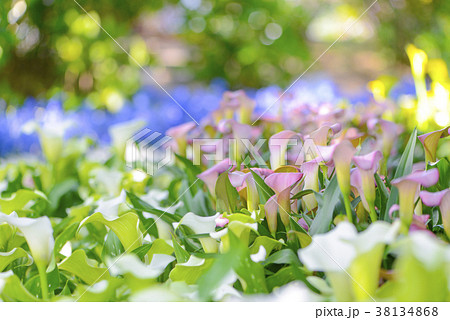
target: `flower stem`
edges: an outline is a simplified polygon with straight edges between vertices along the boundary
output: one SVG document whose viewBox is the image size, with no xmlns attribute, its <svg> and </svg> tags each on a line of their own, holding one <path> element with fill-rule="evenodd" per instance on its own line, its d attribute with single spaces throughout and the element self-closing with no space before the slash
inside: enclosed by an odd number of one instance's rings
<svg viewBox="0 0 450 320">
<path fill-rule="evenodd" d="M 353 219 L 352 212 L 351 204 L 348 196 L 344 195 L 343 196 L 344 200 L 344 204 L 347 216 L 348 219 L 350 223 L 353 223 Z"/>
<path fill-rule="evenodd" d="M 43 269 L 42 267 L 38 267 L 38 269 L 40 280 L 41 289 L 42 297 L 43 300 L 46 301 L 48 300 L 48 284 L 46 272 L 45 266 Z"/>
<path fill-rule="evenodd" d="M 377 215 L 373 204 L 371 205 L 370 206 L 369 214 L 372 221 L 373 222 L 377 221 Z"/>
</svg>

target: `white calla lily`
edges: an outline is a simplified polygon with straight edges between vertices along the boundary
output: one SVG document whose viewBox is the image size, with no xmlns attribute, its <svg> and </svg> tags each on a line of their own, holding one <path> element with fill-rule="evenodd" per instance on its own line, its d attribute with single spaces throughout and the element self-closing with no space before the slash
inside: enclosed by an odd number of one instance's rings
<svg viewBox="0 0 450 320">
<path fill-rule="evenodd" d="M 205 217 L 199 216 L 191 212 L 190 212 L 185 215 L 175 227 L 176 228 L 180 225 L 184 225 L 188 227 L 197 234 L 209 234 L 215 231 L 216 225 L 216 220 L 219 216 L 220 212 L 213 216 Z M 217 252 L 218 248 L 218 242 L 214 239 L 210 237 L 199 238 L 205 252 Z"/>
<path fill-rule="evenodd" d="M 163 273 L 165 269 L 175 258 L 172 256 L 164 254 L 154 254 L 151 261 L 149 265 L 144 264 L 136 255 L 132 254 L 126 254 L 121 256 L 114 260 L 110 260 L 109 272 L 114 276 L 128 274 L 130 274 L 139 279 L 152 279 L 156 278 Z"/>
<path fill-rule="evenodd" d="M 14 211 L 12 214 L 8 215 L 0 213 L 0 223 L 4 222 L 19 229 L 25 238 L 27 242 L 33 257 L 38 267 L 46 267 L 52 258 L 54 244 L 53 231 L 50 221 L 48 217 L 40 217 L 35 219 L 29 218 L 19 218 Z"/>
<path fill-rule="evenodd" d="M 351 300 L 356 299 L 360 301 L 364 301 L 373 296 L 378 285 L 380 266 L 385 245 L 390 243 L 395 239 L 400 227 L 399 223 L 390 224 L 383 221 L 378 221 L 371 224 L 365 231 L 358 233 L 354 225 L 345 221 L 338 224 L 336 228 L 325 234 L 313 235 L 312 242 L 308 247 L 299 250 L 299 258 L 305 265 L 310 270 L 326 272 L 335 291 L 336 298 L 339 300 Z M 353 290 L 346 290 L 350 287 Z"/>
</svg>

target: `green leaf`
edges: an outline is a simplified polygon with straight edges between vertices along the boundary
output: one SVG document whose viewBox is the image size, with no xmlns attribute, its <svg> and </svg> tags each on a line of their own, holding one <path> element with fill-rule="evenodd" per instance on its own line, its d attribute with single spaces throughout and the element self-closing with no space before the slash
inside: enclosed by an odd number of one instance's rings
<svg viewBox="0 0 450 320">
<path fill-rule="evenodd" d="M 200 259 L 196 257 L 192 256 L 187 263 L 183 264 L 178 263 L 175 267 L 170 273 L 169 278 L 173 281 L 183 281 L 190 285 L 197 283 L 198 279 L 211 267 L 215 260 L 213 259 Z"/>
<path fill-rule="evenodd" d="M 55 241 L 54 250 L 55 255 L 57 255 L 65 244 L 70 240 L 74 238 L 76 234 L 78 227 L 79 223 L 77 222 L 72 224 L 65 229 L 58 236 Z"/>
<path fill-rule="evenodd" d="M 136 254 L 141 260 L 143 259 L 150 249 L 152 245 L 153 244 L 145 244 L 133 250 L 132 253 Z"/>
<path fill-rule="evenodd" d="M 279 250 L 284 244 L 272 238 L 270 238 L 266 236 L 260 236 L 255 239 L 255 240 L 249 249 L 250 249 L 250 253 L 253 254 L 257 253 L 259 250 L 260 246 L 264 247 L 266 251 L 266 258 L 268 257 L 273 250 Z"/>
<path fill-rule="evenodd" d="M 417 129 L 415 128 L 409 139 L 408 143 L 402 155 L 398 166 L 395 173 L 394 178 L 395 179 L 408 175 L 412 172 L 412 168 L 414 156 L 414 152 L 416 144 L 417 138 Z M 384 221 L 390 221 L 389 210 L 392 206 L 398 202 L 398 190 L 394 186 L 391 191 L 386 207 L 384 214 Z"/>
<path fill-rule="evenodd" d="M 328 231 L 330 226 L 333 219 L 333 214 L 335 206 L 338 204 L 341 193 L 338 185 L 336 175 L 334 175 L 330 181 L 323 194 L 315 193 L 318 204 L 317 214 L 314 220 L 309 231 L 311 235 L 317 234 L 324 233 Z"/>
<path fill-rule="evenodd" d="M 21 248 L 14 248 L 14 249 L 8 252 L 0 252 L 0 272 L 1 272 L 11 263 L 16 260 L 21 258 L 25 258 L 23 262 L 19 265 L 30 265 L 33 263 L 33 259 L 31 257 L 26 251 Z"/>
<path fill-rule="evenodd" d="M 260 203 L 266 203 L 269 198 L 275 194 L 273 190 L 268 186 L 260 176 L 253 171 L 254 170 L 249 169 L 252 174 L 253 178 L 255 181 L 260 200 Z"/>
<path fill-rule="evenodd" d="M 102 252 L 101 257 L 102 255 L 102 260 L 105 261 L 107 257 L 114 257 L 118 256 L 124 252 L 125 251 L 121 243 L 119 238 L 115 235 L 115 233 L 110 230 L 107 235 L 107 237 L 103 246 Z"/>
<path fill-rule="evenodd" d="M 299 192 L 292 197 L 290 198 L 293 199 L 300 199 L 304 196 L 314 193 L 314 190 L 310 189 L 305 189 L 307 190 L 303 190 Z"/>
<path fill-rule="evenodd" d="M 99 267 L 95 266 L 93 261 L 87 258 L 86 254 L 82 248 L 73 252 L 71 256 L 63 260 L 58 266 L 60 270 L 63 270 L 75 275 L 89 285 L 91 285 L 102 280 L 109 279 L 110 277 L 107 268 Z"/>
<path fill-rule="evenodd" d="M 131 203 L 131 208 L 138 211 L 148 212 L 156 215 L 162 219 L 164 221 L 170 224 L 174 222 L 178 222 L 181 218 L 176 215 L 174 215 L 169 213 L 155 208 L 150 205 L 146 202 L 141 199 L 134 194 L 130 192 L 126 191 L 127 196 Z"/>
<path fill-rule="evenodd" d="M 436 162 L 428 165 L 428 169 L 435 168 L 437 168 L 439 172 L 439 179 L 434 191 L 438 191 L 450 188 L 450 162 L 446 158 L 442 158 Z"/>
<path fill-rule="evenodd" d="M 175 254 L 176 258 L 178 263 L 184 263 L 188 261 L 190 256 L 188 252 L 183 248 L 181 246 L 176 240 L 173 236 L 172 239 L 173 247 Z"/>
<path fill-rule="evenodd" d="M 39 300 L 29 292 L 24 286 L 16 275 L 11 273 L 6 279 L 2 279 L 0 274 L 0 280 L 4 281 L 2 290 L 0 296 L 3 301 L 10 302 L 35 302 Z"/>
<path fill-rule="evenodd" d="M 228 170 L 219 175 L 216 183 L 215 190 L 216 197 L 217 201 L 217 211 L 232 213 L 237 211 L 237 202 L 239 198 L 239 195 L 235 188 L 232 186 L 228 176 Z"/>
<path fill-rule="evenodd" d="M 14 211 L 18 211 L 26 208 L 27 205 L 33 204 L 32 200 L 33 201 L 44 201 L 48 203 L 46 196 L 41 192 L 36 190 L 35 191 L 23 189 L 21 189 L 8 198 L 0 198 L 0 211 L 6 214 L 10 214 Z"/>
<path fill-rule="evenodd" d="M 263 265 L 276 264 L 291 264 L 300 265 L 300 262 L 297 255 L 291 250 L 289 249 L 285 249 L 278 251 L 273 254 L 263 262 Z"/>
<path fill-rule="evenodd" d="M 376 200 L 377 200 L 377 207 L 379 208 L 381 216 L 380 215 L 380 220 L 384 220 L 384 214 L 386 209 L 386 205 L 389 197 L 389 193 L 384 183 L 381 179 L 377 172 L 376 174 L 375 172 L 375 178 L 377 186 L 377 194 L 378 196 Z"/>
<path fill-rule="evenodd" d="M 162 239 L 157 239 L 152 242 L 151 247 L 147 254 L 148 254 L 149 260 L 151 261 L 154 254 L 163 254 L 170 255 L 174 252 L 174 248 L 167 243 L 166 240 Z"/>
<path fill-rule="evenodd" d="M 78 228 L 78 231 L 84 226 L 89 223 L 97 222 L 102 224 L 108 227 L 117 235 L 126 251 L 131 251 L 139 247 L 142 243 L 142 234 L 139 229 L 139 221 L 138 217 L 135 213 L 129 212 L 113 220 L 109 220 L 105 219 L 101 213 L 97 212 L 87 218 L 83 220 Z"/>
</svg>

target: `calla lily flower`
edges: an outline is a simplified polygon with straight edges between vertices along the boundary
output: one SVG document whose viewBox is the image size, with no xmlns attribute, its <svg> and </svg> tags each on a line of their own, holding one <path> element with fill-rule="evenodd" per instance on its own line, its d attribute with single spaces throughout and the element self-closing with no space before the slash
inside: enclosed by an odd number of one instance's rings
<svg viewBox="0 0 450 320">
<path fill-rule="evenodd" d="M 317 192 L 319 191 L 319 178 L 318 176 L 319 164 L 316 160 L 312 160 L 302 164 L 301 169 L 305 176 L 304 181 L 304 189 L 309 189 L 313 190 Z M 310 211 L 317 207 L 318 204 L 314 194 L 307 194 L 302 199 L 305 204 L 307 209 Z"/>
<path fill-rule="evenodd" d="M 53 254 L 54 245 L 53 230 L 49 218 L 45 216 L 34 219 L 30 218 L 19 218 L 15 212 L 8 215 L 0 213 L 0 223 L 6 222 L 11 226 L 18 228 L 21 232 L 26 240 L 32 256 L 37 266 L 40 277 L 40 281 L 43 299 L 47 301 L 48 295 L 48 287 L 47 283 L 46 270 L 51 261 Z"/>
<path fill-rule="evenodd" d="M 275 191 L 276 195 L 277 202 L 279 206 L 280 210 L 280 216 L 282 221 L 285 226 L 289 226 L 289 214 L 291 211 L 290 199 L 291 187 L 298 183 L 303 177 L 303 173 L 297 172 L 283 172 L 281 173 L 274 173 L 269 176 L 265 179 L 265 183 L 271 188 Z"/>
<path fill-rule="evenodd" d="M 439 206 L 441 213 L 444 229 L 448 237 L 450 238 L 450 188 L 442 191 L 433 193 L 426 191 L 421 191 L 419 195 L 421 199 L 424 204 L 430 207 Z"/>
<path fill-rule="evenodd" d="M 399 210 L 400 218 L 403 224 L 405 230 L 407 230 L 411 223 L 414 211 L 414 205 L 417 194 L 421 185 L 425 187 L 430 187 L 437 183 L 439 176 L 439 170 L 435 168 L 427 171 L 417 171 L 410 174 L 404 177 L 396 179 L 391 182 L 392 185 L 398 188 L 399 192 Z"/>
<path fill-rule="evenodd" d="M 334 290 L 335 295 L 338 301 L 367 301 L 374 295 L 379 283 L 379 272 L 385 245 L 390 243 L 395 239 L 399 225 L 395 223 L 391 225 L 385 222 L 377 221 L 371 224 L 365 231 L 358 233 L 354 225 L 344 221 L 337 225 L 333 230 L 325 234 L 314 235 L 312 243 L 308 247 L 299 250 L 299 257 L 302 262 L 309 270 L 325 272 Z"/>
<path fill-rule="evenodd" d="M 212 195 L 215 195 L 215 185 L 218 178 L 220 174 L 228 170 L 231 166 L 231 164 L 230 159 L 226 158 L 200 174 L 197 177 L 205 183 L 208 189 Z"/>
<path fill-rule="evenodd" d="M 372 221 L 377 220 L 374 203 L 376 194 L 375 189 L 375 184 L 374 173 L 377 171 L 379 162 L 382 157 L 382 153 L 379 151 L 374 151 L 366 155 L 360 156 L 354 156 L 353 160 L 355 164 L 358 168 L 357 173 L 355 171 L 355 175 L 359 174 L 361 182 L 362 188 L 362 193 L 360 192 L 361 197 L 364 197 L 366 205 L 368 206 L 364 208 L 369 211 Z"/>
<path fill-rule="evenodd" d="M 335 135 L 341 131 L 342 127 L 341 123 L 337 123 L 333 125 L 324 125 L 322 126 L 318 129 L 314 131 L 309 135 L 311 139 L 313 139 L 314 143 L 319 146 L 326 146 L 328 143 L 328 139 L 334 135 Z"/>
<path fill-rule="evenodd" d="M 343 197 L 348 220 L 351 222 L 352 220 L 352 211 L 350 202 L 349 198 L 350 194 L 350 169 L 353 155 L 356 151 L 351 142 L 347 140 L 343 140 L 337 144 L 330 146 L 319 146 L 317 147 L 320 153 L 321 160 L 327 163 L 331 160 L 334 165 L 338 183 Z"/>
<path fill-rule="evenodd" d="M 12 214 L 8 215 L 0 213 L 0 223 L 5 222 L 17 228 L 21 231 L 27 242 L 35 262 L 38 267 L 46 268 L 52 258 L 54 244 L 53 231 L 50 221 L 48 217 L 40 217 L 35 219 L 18 217 L 14 211 Z"/>
<path fill-rule="evenodd" d="M 419 136 L 418 138 L 424 147 L 425 153 L 426 162 L 435 162 L 436 160 L 436 153 L 438 145 L 439 139 L 442 138 L 446 137 L 450 135 L 450 125 L 449 127 L 436 131 L 424 134 Z"/>
<path fill-rule="evenodd" d="M 269 140 L 270 159 L 271 169 L 274 170 L 286 164 L 286 153 L 288 144 L 290 139 L 294 139 L 292 138 L 299 135 L 294 132 L 289 130 L 285 130 L 278 133 L 272 136 Z"/>
<path fill-rule="evenodd" d="M 216 225 L 216 227 L 222 227 L 226 226 L 229 222 L 229 219 L 223 217 L 223 214 L 220 215 L 220 216 L 215 219 Z"/>
<path fill-rule="evenodd" d="M 275 235 L 277 228 L 277 214 L 278 208 L 277 197 L 278 196 L 274 195 L 273 196 L 269 198 L 264 206 L 264 210 L 269 229 L 269 231 L 273 234 L 271 235 Z"/>
<path fill-rule="evenodd" d="M 184 225 L 188 227 L 197 234 L 209 234 L 215 232 L 216 224 L 216 219 L 220 216 L 220 212 L 213 216 L 205 217 L 199 216 L 191 212 L 190 212 L 185 215 L 175 227 L 176 228 L 180 225 Z M 202 237 L 198 239 L 206 253 L 212 253 L 217 252 L 218 248 L 218 242 L 214 239 L 210 237 Z"/>
<path fill-rule="evenodd" d="M 251 172 L 244 173 L 237 171 L 229 173 L 229 178 L 232 185 L 237 188 L 246 188 L 247 202 L 247 209 L 251 212 L 257 211 L 259 204 L 259 194 L 256 185 L 256 183 Z"/>
<path fill-rule="evenodd" d="M 183 156 L 187 155 L 186 154 L 187 142 L 187 135 L 190 131 L 196 127 L 196 123 L 192 122 L 188 122 L 178 126 L 170 128 L 170 129 L 166 131 L 166 135 L 173 138 L 175 140 L 175 144 L 173 145 L 174 149 L 174 151 Z"/>
</svg>

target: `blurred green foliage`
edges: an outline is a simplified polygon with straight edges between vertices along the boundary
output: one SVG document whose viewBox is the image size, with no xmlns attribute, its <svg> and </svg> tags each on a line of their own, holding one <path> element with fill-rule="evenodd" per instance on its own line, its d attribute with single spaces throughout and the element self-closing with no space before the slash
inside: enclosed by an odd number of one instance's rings
<svg viewBox="0 0 450 320">
<path fill-rule="evenodd" d="M 75 107 L 86 97 L 96 106 L 104 106 L 111 110 L 119 109 L 125 99 L 150 80 L 143 76 L 135 61 L 144 66 L 161 84 L 200 81 L 208 82 L 217 77 L 224 78 L 232 88 L 265 86 L 272 84 L 286 85 L 309 66 L 313 58 L 335 40 L 350 20 L 356 18 L 374 2 L 367 0 L 334 1 L 326 0 L 282 0 L 278 1 L 260 0 L 234 1 L 212 0 L 151 0 L 136 0 L 125 2 L 118 0 L 76 0 L 89 14 L 84 13 L 74 0 L 1 0 L 0 8 L 0 96 L 11 104 L 19 104 L 25 96 L 49 97 L 63 91 L 66 95 L 66 107 Z M 358 40 L 362 46 L 366 40 L 381 45 L 379 52 L 391 61 L 395 60 L 408 63 L 404 50 L 407 43 L 412 43 L 429 53 L 431 58 L 442 58 L 450 64 L 450 2 L 445 0 L 392 0 L 377 2 L 353 29 L 340 42 Z M 132 57 L 123 52 L 93 20 L 94 18 Z M 311 53 L 312 43 L 319 52 Z"/>
</svg>

